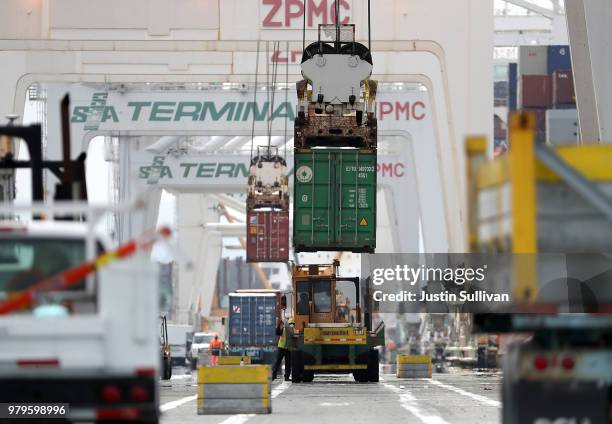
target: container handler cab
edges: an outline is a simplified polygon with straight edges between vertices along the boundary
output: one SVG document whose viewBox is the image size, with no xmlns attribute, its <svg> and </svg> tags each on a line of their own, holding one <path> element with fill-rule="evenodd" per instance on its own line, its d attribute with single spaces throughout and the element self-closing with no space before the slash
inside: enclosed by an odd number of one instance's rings
<svg viewBox="0 0 612 424">
<path fill-rule="evenodd" d="M 384 323 L 380 322 L 374 330 L 372 323 L 368 282 L 366 280 L 365 309 L 361 307 L 360 279 L 356 277 L 341 277 L 337 275 L 338 261 L 330 265 L 310 265 L 292 266 L 292 308 L 295 324 L 293 332 L 288 335 L 287 344 L 292 356 L 292 382 L 312 382 L 315 374 L 344 373 L 352 373 L 357 382 L 379 382 L 379 353 L 376 347 L 384 345 Z M 286 308 L 286 298 L 282 303 Z"/>
</svg>

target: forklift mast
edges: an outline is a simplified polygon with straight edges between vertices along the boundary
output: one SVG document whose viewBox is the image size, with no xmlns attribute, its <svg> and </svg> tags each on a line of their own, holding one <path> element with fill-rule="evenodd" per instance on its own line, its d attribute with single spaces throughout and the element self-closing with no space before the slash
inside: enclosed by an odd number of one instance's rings
<svg viewBox="0 0 612 424">
<path fill-rule="evenodd" d="M 43 159 L 42 127 L 38 124 L 27 126 L 9 125 L 0 127 L 0 136 L 2 140 L 4 154 L 0 156 L 0 173 L 13 172 L 17 169 L 30 169 L 32 185 L 32 202 L 44 202 L 44 193 L 43 170 L 47 169 L 52 172 L 60 182 L 56 185 L 55 200 L 87 200 L 87 194 L 85 170 L 86 153 L 81 153 L 76 160 L 71 160 L 69 125 L 69 98 L 67 94 L 63 99 L 61 106 L 63 159 L 59 161 L 48 161 Z M 14 137 L 23 140 L 26 145 L 30 158 L 29 160 L 16 160 L 14 153 L 16 151 Z M 1 200 L 8 203 L 12 202 L 13 198 L 9 196 Z"/>
</svg>

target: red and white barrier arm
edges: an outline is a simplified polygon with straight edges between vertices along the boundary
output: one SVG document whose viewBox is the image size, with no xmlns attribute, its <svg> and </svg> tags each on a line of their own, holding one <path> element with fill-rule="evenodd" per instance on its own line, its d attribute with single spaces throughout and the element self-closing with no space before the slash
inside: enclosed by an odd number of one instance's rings
<svg viewBox="0 0 612 424">
<path fill-rule="evenodd" d="M 171 230 L 166 227 L 161 227 L 154 234 L 133 240 L 112 251 L 104 253 L 93 260 L 71 268 L 61 273 L 47 278 L 33 285 L 26 290 L 16 295 L 15 297 L 0 303 L 0 315 L 7 314 L 31 306 L 37 292 L 55 290 L 64 290 L 79 283 L 90 274 L 116 261 L 127 258 L 140 251 L 151 249 L 154 243 L 159 240 L 169 238 L 171 234 Z"/>
</svg>

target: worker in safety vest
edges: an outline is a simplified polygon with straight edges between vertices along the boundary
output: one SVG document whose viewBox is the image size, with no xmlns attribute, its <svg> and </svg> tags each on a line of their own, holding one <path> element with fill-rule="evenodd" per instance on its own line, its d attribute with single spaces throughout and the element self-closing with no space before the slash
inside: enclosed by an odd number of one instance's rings
<svg viewBox="0 0 612 424">
<path fill-rule="evenodd" d="M 209 347 L 209 349 L 211 353 L 211 364 L 214 366 L 218 365 L 217 364 L 217 357 L 220 356 L 221 350 L 223 346 L 222 342 L 219 339 L 219 338 L 218 334 L 215 334 L 214 339 L 210 342 Z"/>
<path fill-rule="evenodd" d="M 293 329 L 294 321 L 293 319 L 288 319 L 288 328 L 286 328 L 282 320 L 280 322 L 276 330 L 276 334 L 279 336 L 278 343 L 278 349 L 277 358 L 273 370 L 273 374 L 272 376 L 273 380 L 276 379 L 281 363 L 284 357 L 285 361 L 284 380 L 289 381 L 291 373 L 291 352 L 287 349 L 286 344 L 286 340 L 287 330 L 291 331 Z"/>
</svg>

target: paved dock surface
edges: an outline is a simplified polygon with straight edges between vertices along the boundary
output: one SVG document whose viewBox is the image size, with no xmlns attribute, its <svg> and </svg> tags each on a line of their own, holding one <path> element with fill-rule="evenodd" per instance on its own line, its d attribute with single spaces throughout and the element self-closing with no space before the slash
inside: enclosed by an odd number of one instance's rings
<svg viewBox="0 0 612 424">
<path fill-rule="evenodd" d="M 160 404 L 163 412 L 161 424 L 241 424 L 296 423 L 337 424 L 349 421 L 353 424 L 415 423 L 432 424 L 464 424 L 482 423 L 493 424 L 501 422 L 501 375 L 496 373 L 461 372 L 449 374 L 434 374 L 434 379 L 399 380 L 394 375 L 382 374 L 380 383 L 355 383 L 351 375 L 331 375 L 317 376 L 312 383 L 294 384 L 277 379 L 272 386 L 272 415 L 196 415 L 196 377 L 178 369 L 171 381 L 160 381 L 161 389 Z"/>
</svg>

